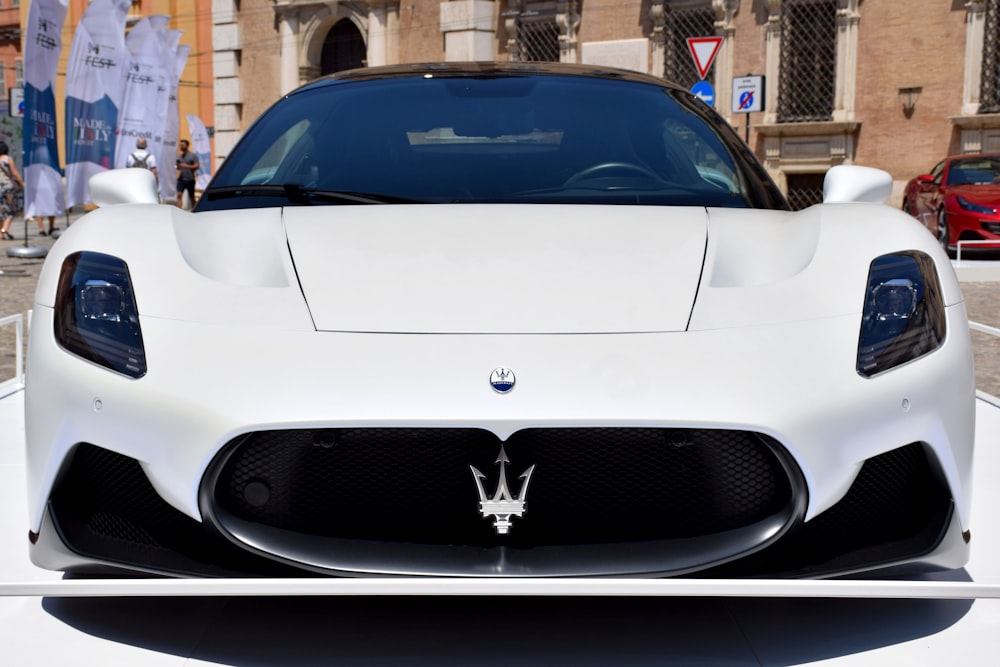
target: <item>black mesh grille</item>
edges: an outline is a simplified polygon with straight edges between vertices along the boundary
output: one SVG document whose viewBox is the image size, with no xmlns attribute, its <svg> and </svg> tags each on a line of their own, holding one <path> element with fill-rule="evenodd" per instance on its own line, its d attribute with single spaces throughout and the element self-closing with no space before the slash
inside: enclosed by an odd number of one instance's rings
<svg viewBox="0 0 1000 667">
<path fill-rule="evenodd" d="M 537 429 L 518 432 L 503 444 L 510 463 L 506 475 L 513 494 L 519 494 L 521 473 L 535 465 L 526 496 L 527 510 L 523 518 L 515 518 L 511 533 L 498 538 L 491 522 L 479 515 L 477 488 L 470 464 L 486 475 L 484 490 L 491 496 L 497 487 L 499 442 L 492 434 L 477 429 L 349 429 L 321 432 L 288 431 L 255 433 L 237 446 L 219 475 L 214 499 L 225 513 L 246 520 L 295 532 L 333 537 L 442 544 L 529 546 L 597 543 L 697 537 L 742 527 L 779 513 L 793 501 L 791 487 L 779 459 L 759 437 L 746 432 L 606 428 L 602 429 Z"/>
<path fill-rule="evenodd" d="M 783 486 L 746 472 L 772 468 L 767 449 L 738 442 L 749 434 L 723 434 L 736 439 L 696 445 L 698 432 L 643 430 L 633 453 L 618 451 L 595 468 L 581 455 L 562 462 L 557 484 L 549 491 L 533 474 L 528 496 L 529 516 L 542 515 L 547 523 L 562 520 L 585 526 L 609 516 L 614 506 L 628 503 L 636 515 L 620 514 L 615 518 L 626 526 L 657 524 L 665 518 L 671 530 L 703 532 L 696 520 L 712 513 L 713 505 L 725 506 L 727 521 L 738 523 L 762 510 L 761 496 L 776 496 L 755 487 Z M 209 575 L 221 574 L 283 576 L 305 573 L 253 555 L 230 543 L 211 528 L 177 512 L 156 494 L 136 460 L 89 445 L 79 445 L 50 502 L 50 511 L 60 537 L 72 551 L 97 560 L 156 571 Z M 728 566 L 706 571 L 707 576 L 818 575 L 922 555 L 937 546 L 951 514 L 951 500 L 922 445 L 914 444 L 868 460 L 844 500 L 812 521 L 792 529 L 773 547 Z M 399 505 L 393 501 L 419 480 L 425 480 L 425 496 L 439 508 L 447 506 L 448 485 L 441 486 L 441 470 L 454 470 L 462 480 L 454 483 L 451 516 L 496 540 L 490 523 L 476 514 L 476 492 L 469 462 L 488 475 L 487 492 L 496 488 L 496 443 L 488 433 L 475 430 L 447 430 L 454 440 L 447 445 L 463 454 L 455 469 L 426 456 L 443 431 L 366 430 L 363 435 L 382 442 L 378 452 L 359 453 L 366 460 L 388 457 L 410 473 L 385 475 L 376 470 L 351 475 L 341 469 L 332 479 L 323 477 L 332 470 L 316 453 L 344 447 L 343 432 L 308 433 L 309 447 L 301 446 L 302 432 L 258 434 L 239 447 L 271 450 L 252 456 L 270 470 L 278 462 L 292 470 L 312 470 L 293 484 L 309 491 L 285 493 L 283 503 L 300 495 L 326 497 L 325 487 L 343 484 L 343 495 L 360 494 L 374 506 L 358 509 L 354 527 L 375 519 L 423 535 L 435 515 L 419 504 Z M 551 453 L 536 455 L 538 432 L 528 432 L 508 441 L 509 480 L 516 494 L 520 483 L 517 477 L 532 461 L 538 473 L 560 461 Z M 673 517 L 646 505 L 670 500 L 725 481 L 742 488 L 720 489 L 718 498 L 704 498 L 697 504 L 702 517 Z M 577 476 L 612 505 L 579 507 L 562 494 Z M 622 430 L 607 429 L 585 439 L 580 451 L 595 450 L 600 442 L 614 442 Z M 525 541 L 535 532 L 530 523 L 516 519 L 510 537 Z M 560 430 L 567 443 L 560 445 L 576 453 L 578 429 Z M 667 482 L 657 471 L 665 459 L 681 467 Z M 255 479 L 242 475 L 228 475 L 222 489 Z M 398 486 L 398 494 L 376 494 L 366 488 L 372 483 L 384 490 Z M 543 507 L 549 500 L 562 503 L 558 511 Z M 614 526 L 612 532 L 626 533 L 630 528 Z M 705 462 L 722 451 L 721 460 Z M 621 470 L 606 477 L 616 464 Z M 229 464 L 239 468 L 239 456 Z M 297 462 L 288 452 L 303 456 Z M 243 507 L 245 498 L 233 503 Z"/>
<path fill-rule="evenodd" d="M 900 559 L 903 555 L 914 557 L 927 553 L 939 543 L 952 511 L 951 499 L 944 484 L 934 470 L 922 444 L 914 444 L 882 454 L 866 462 L 848 493 L 838 504 L 807 523 L 771 548 L 735 566 L 737 571 L 816 575 L 867 567 Z"/>
<path fill-rule="evenodd" d="M 61 539 L 72 550 L 81 555 L 107 562 L 162 572 L 215 576 L 230 574 L 293 574 L 297 572 L 239 550 L 210 528 L 180 513 L 161 499 L 152 487 L 136 460 L 87 444 L 77 446 L 69 466 L 50 501 L 50 511 Z"/>
</svg>

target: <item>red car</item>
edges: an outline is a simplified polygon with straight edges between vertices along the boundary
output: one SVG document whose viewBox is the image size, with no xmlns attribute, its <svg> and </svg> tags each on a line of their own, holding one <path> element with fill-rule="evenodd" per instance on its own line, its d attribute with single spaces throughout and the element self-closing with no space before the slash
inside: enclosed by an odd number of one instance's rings
<svg viewBox="0 0 1000 667">
<path fill-rule="evenodd" d="M 1000 248 L 1000 154 L 952 155 L 939 163 L 927 174 L 918 176 L 907 183 L 902 208 L 925 224 L 946 250 L 956 250 L 960 241 L 996 240 L 998 245 L 989 244 L 990 248 Z M 981 248 L 984 244 L 971 244 L 963 248 Z"/>
</svg>

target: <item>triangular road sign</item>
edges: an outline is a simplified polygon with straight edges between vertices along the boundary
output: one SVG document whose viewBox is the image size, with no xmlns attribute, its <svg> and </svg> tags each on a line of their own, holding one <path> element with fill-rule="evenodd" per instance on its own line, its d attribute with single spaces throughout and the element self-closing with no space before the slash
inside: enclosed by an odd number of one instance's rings
<svg viewBox="0 0 1000 667">
<path fill-rule="evenodd" d="M 720 48 L 724 38 L 720 36 L 707 36 L 705 37 L 695 37 L 687 38 L 687 44 L 701 79 L 705 78 Z"/>
</svg>

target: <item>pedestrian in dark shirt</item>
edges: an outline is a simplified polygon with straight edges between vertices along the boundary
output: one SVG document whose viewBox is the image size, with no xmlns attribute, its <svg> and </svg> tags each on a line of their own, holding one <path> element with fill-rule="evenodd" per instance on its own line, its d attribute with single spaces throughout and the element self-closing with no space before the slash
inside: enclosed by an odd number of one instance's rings
<svg viewBox="0 0 1000 667">
<path fill-rule="evenodd" d="M 179 153 L 176 164 L 178 174 L 177 179 L 177 207 L 183 207 L 183 199 L 184 191 L 188 192 L 189 201 L 192 208 L 195 203 L 195 193 L 196 173 L 200 166 L 197 156 L 189 151 L 189 140 L 182 139 L 178 142 L 179 148 Z"/>
</svg>

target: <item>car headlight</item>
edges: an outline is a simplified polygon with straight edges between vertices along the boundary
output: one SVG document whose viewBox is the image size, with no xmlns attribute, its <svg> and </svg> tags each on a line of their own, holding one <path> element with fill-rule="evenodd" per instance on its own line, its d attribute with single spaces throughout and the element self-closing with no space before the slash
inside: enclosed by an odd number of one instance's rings
<svg viewBox="0 0 1000 667">
<path fill-rule="evenodd" d="M 68 351 L 104 367 L 134 378 L 145 376 L 147 368 L 137 309 L 128 268 L 124 261 L 115 257 L 95 252 L 79 252 L 68 256 L 61 267 L 54 312 L 54 331 L 57 342 Z"/>
<path fill-rule="evenodd" d="M 857 357 L 857 371 L 867 378 L 925 355 L 941 345 L 945 334 L 945 318 L 943 301 L 935 267 L 929 256 L 918 252 L 905 252 L 877 257 L 870 266 Z"/>
<path fill-rule="evenodd" d="M 962 209 L 972 212 L 992 215 L 996 214 L 996 209 L 992 207 L 986 206 L 972 202 L 960 196 L 956 196 L 956 201 Z"/>
</svg>

